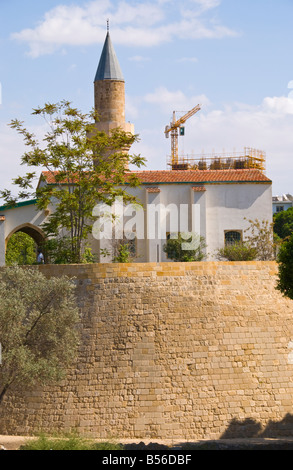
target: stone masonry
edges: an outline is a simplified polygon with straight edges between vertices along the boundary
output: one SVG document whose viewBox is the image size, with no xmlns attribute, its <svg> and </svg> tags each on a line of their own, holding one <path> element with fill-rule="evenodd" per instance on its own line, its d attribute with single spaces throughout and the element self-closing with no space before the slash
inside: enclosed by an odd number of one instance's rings
<svg viewBox="0 0 293 470">
<path fill-rule="evenodd" d="M 231 263 L 227 262 L 205 262 L 201 263 L 100 264 L 75 266 L 42 266 L 38 268 L 48 276 L 68 275 L 76 278 L 78 303 L 81 313 L 81 343 L 78 357 L 62 383 L 53 386 L 8 395 L 0 412 L 0 434 L 30 434 L 40 430 L 49 432 L 76 429 L 82 434 L 102 438 L 133 439 L 172 439 L 177 440 L 218 439 L 238 424 L 248 424 L 261 432 L 272 423 L 283 423 L 282 434 L 293 435 L 292 427 L 285 425 L 293 410 L 293 302 L 286 299 L 275 289 L 277 266 L 274 262 Z M 243 434 L 248 427 L 242 426 Z"/>
<path fill-rule="evenodd" d="M 95 108 L 100 115 L 100 122 L 112 122 L 117 123 L 116 126 L 120 124 L 125 122 L 125 84 L 123 81 L 101 80 L 94 83 L 95 92 Z"/>
</svg>

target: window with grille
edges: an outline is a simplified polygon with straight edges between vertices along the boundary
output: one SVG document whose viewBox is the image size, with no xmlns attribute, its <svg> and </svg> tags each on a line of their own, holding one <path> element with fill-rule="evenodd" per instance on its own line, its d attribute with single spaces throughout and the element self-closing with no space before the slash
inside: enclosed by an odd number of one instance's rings
<svg viewBox="0 0 293 470">
<path fill-rule="evenodd" d="M 242 239 L 242 232 L 240 231 L 228 231 L 226 232 L 225 233 L 225 246 L 233 245 L 237 243 L 240 243 Z"/>
</svg>

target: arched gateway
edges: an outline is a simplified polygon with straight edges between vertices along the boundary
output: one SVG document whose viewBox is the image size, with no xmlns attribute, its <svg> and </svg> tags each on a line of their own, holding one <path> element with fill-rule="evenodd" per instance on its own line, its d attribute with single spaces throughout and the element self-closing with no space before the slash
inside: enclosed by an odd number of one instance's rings
<svg viewBox="0 0 293 470">
<path fill-rule="evenodd" d="M 36 242 L 37 246 L 41 246 L 45 240 L 45 236 L 41 226 L 45 221 L 48 215 L 48 211 L 37 209 L 36 200 L 32 200 L 16 204 L 14 207 L 4 206 L 0 207 L 0 266 L 5 266 L 5 256 L 7 244 L 12 235 L 18 232 L 23 232 L 27 234 Z"/>
</svg>

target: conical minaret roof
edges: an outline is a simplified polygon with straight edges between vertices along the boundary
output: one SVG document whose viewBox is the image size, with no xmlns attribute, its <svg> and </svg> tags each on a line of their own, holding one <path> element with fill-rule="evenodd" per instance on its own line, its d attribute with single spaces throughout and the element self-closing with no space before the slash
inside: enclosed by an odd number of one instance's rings
<svg viewBox="0 0 293 470">
<path fill-rule="evenodd" d="M 124 81 L 124 78 L 116 55 L 110 36 L 109 32 L 108 30 L 106 37 L 97 71 L 95 78 L 95 82 L 102 80 L 115 80 Z"/>
</svg>

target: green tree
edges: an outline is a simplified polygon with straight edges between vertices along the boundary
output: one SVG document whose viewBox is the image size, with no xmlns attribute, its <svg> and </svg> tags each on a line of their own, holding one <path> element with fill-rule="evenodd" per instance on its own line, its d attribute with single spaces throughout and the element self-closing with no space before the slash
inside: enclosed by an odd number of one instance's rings
<svg viewBox="0 0 293 470">
<path fill-rule="evenodd" d="M 200 261 L 204 260 L 206 256 L 205 253 L 206 246 L 205 239 L 197 234 L 193 234 L 193 237 L 183 233 L 179 233 L 175 239 L 169 238 L 163 248 L 164 252 L 166 253 L 168 258 L 176 262 L 187 262 Z M 187 249 L 184 249 L 186 244 L 191 244 L 192 246 Z"/>
<path fill-rule="evenodd" d="M 0 341 L 2 352 L 0 371 L 0 404 L 5 395 L 12 386 L 23 390 L 39 384 L 46 384 L 64 377 L 66 368 L 75 357 L 78 345 L 78 331 L 77 326 L 79 318 L 75 295 L 75 285 L 69 278 L 65 277 L 47 279 L 37 268 L 21 268 L 17 266 L 6 268 L 0 272 Z"/>
<path fill-rule="evenodd" d="M 22 232 L 17 232 L 11 236 L 7 244 L 6 255 L 6 266 L 19 265 L 31 265 L 36 263 L 36 245 L 33 239 L 28 235 Z"/>
<path fill-rule="evenodd" d="M 274 232 L 280 239 L 285 240 L 285 239 L 290 237 L 293 232 L 293 207 L 274 215 L 274 219 L 273 226 Z"/>
<path fill-rule="evenodd" d="M 0 192 L 6 203 L 13 206 L 18 199 L 37 198 L 38 209 L 46 209 L 50 203 L 55 200 L 55 207 L 48 220 L 42 227 L 48 237 L 59 237 L 60 233 L 70 238 L 71 262 L 78 263 L 82 261 L 84 242 L 91 231 L 94 220 L 93 209 L 98 202 L 112 205 L 116 197 L 122 197 L 125 202 L 134 202 L 136 198 L 125 191 L 125 183 L 131 187 L 137 186 L 139 182 L 134 172 L 130 173 L 127 169 L 130 164 L 140 168 L 144 163 L 144 159 L 137 155 L 129 155 L 127 151 L 134 142 L 138 140 L 137 136 L 125 132 L 118 128 L 111 131 L 109 135 L 104 132 L 98 132 L 95 126 L 98 116 L 94 111 L 88 114 L 84 114 L 77 109 L 72 107 L 70 102 L 65 101 L 55 104 L 47 104 L 43 107 L 35 109 L 32 114 L 44 117 L 49 127 L 41 145 L 34 134 L 30 132 L 25 128 L 23 123 L 16 119 L 11 122 L 10 126 L 23 136 L 25 145 L 29 147 L 29 151 L 22 156 L 21 163 L 33 169 L 46 169 L 52 177 L 53 184 L 40 184 L 34 192 L 35 171 L 29 172 L 24 176 L 16 178 L 12 181 L 21 188 L 17 198 L 13 196 L 10 190 L 5 190 Z"/>
<path fill-rule="evenodd" d="M 278 278 L 277 289 L 281 291 L 287 298 L 293 299 L 293 233 L 289 239 L 282 244 L 279 250 L 277 259 L 278 265 Z"/>
</svg>

